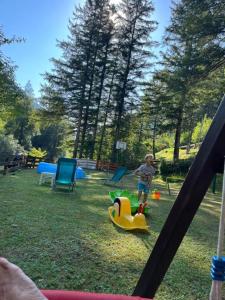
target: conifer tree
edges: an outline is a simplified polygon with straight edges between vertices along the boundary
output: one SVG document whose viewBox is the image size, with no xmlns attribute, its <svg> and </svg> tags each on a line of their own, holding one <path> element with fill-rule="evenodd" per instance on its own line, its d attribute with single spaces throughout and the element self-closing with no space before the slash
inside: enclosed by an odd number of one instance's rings
<svg viewBox="0 0 225 300">
<path fill-rule="evenodd" d="M 175 132 L 174 155 L 174 161 L 179 160 L 179 148 L 183 122 L 186 112 L 197 108 L 190 100 L 189 93 L 191 89 L 201 78 L 205 76 L 218 65 L 218 60 L 221 64 L 221 56 L 224 51 L 219 43 L 221 35 L 224 29 L 224 21 L 220 20 L 220 26 L 214 24 L 213 11 L 216 13 L 215 6 L 222 9 L 224 5 L 222 1 L 218 1 L 216 4 L 212 1 L 197 1 L 183 0 L 173 4 L 171 23 L 167 28 L 165 41 L 167 46 L 167 50 L 164 54 L 163 58 L 164 68 L 164 80 L 168 87 L 167 98 L 170 94 L 170 101 L 167 107 L 167 118 L 171 113 L 176 121 Z M 209 32 L 199 25 L 202 21 L 203 24 L 208 24 Z"/>
<path fill-rule="evenodd" d="M 122 0 L 118 8 L 117 27 L 117 46 L 119 50 L 119 69 L 116 77 L 114 99 L 116 104 L 115 111 L 115 121 L 114 123 L 115 129 L 112 153 L 112 160 L 115 161 L 116 157 L 116 143 L 121 137 L 121 129 L 123 125 L 123 118 L 129 106 L 130 105 L 134 104 L 134 98 L 131 97 L 137 90 L 140 80 L 143 76 L 144 69 L 150 68 L 149 59 L 151 55 L 150 48 L 152 45 L 150 34 L 155 30 L 156 24 L 152 19 L 153 7 L 152 2 L 147 0 Z"/>
<path fill-rule="evenodd" d="M 98 0 L 94 1 L 87 1 L 83 7 L 76 7 L 69 25 L 70 35 L 68 40 L 59 42 L 59 46 L 63 51 L 63 57 L 60 59 L 53 59 L 54 67 L 53 73 L 44 75 L 53 91 L 51 94 L 60 94 L 60 97 L 55 98 L 56 102 L 61 99 L 64 101 L 65 113 L 74 123 L 75 138 L 73 155 L 76 157 L 79 149 L 79 156 L 82 157 L 85 149 L 87 155 L 87 145 L 90 134 L 86 134 L 92 130 L 95 132 L 98 122 L 99 106 L 101 101 L 105 71 L 104 67 L 107 63 L 107 49 L 111 35 L 110 33 L 112 25 L 110 22 L 110 8 L 108 0 Z M 93 149 L 95 141 L 97 135 L 94 134 Z M 92 148 L 91 155 L 93 156 L 94 151 Z M 95 122 L 91 121 L 95 118 Z M 49 86 L 46 88 L 49 90 Z"/>
<path fill-rule="evenodd" d="M 144 98 L 143 96 L 142 101 L 140 113 L 141 115 L 140 117 L 143 121 L 143 136 L 147 139 L 151 139 L 152 143 L 151 150 L 155 158 L 156 152 L 156 144 L 157 136 L 161 133 L 163 129 L 166 124 L 165 115 L 163 111 L 162 100 L 166 92 L 165 86 L 163 82 L 157 79 L 157 73 L 155 73 L 145 90 Z"/>
</svg>

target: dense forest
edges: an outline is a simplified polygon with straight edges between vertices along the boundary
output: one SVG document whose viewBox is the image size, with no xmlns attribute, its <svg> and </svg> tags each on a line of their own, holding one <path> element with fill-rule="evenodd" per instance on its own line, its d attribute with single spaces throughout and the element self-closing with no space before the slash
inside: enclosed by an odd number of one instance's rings
<svg viewBox="0 0 225 300">
<path fill-rule="evenodd" d="M 225 91 L 225 2 L 221 0 L 184 0 L 172 2 L 171 17 L 160 45 L 153 40 L 152 35 L 160 21 L 153 19 L 154 6 L 151 0 L 122 0 L 118 5 L 114 5 L 108 0 L 87 0 L 84 5 L 76 6 L 68 25 L 69 33 L 67 40 L 59 41 L 57 45 L 61 50 L 61 58 L 51 58 L 52 70 L 43 74 L 43 84 L 41 88 L 41 97 L 38 104 L 34 96 L 30 82 L 23 88 L 18 85 L 15 79 L 15 66 L 0 50 L 0 127 L 1 161 L 10 155 L 17 153 L 32 154 L 36 156 L 44 156 L 49 161 L 54 161 L 60 156 L 105 160 L 133 166 L 142 160 L 146 152 L 152 152 L 156 158 L 160 158 L 160 154 L 163 150 L 172 151 L 173 162 L 179 161 L 181 148 L 190 154 L 192 149 L 198 147 L 205 135 Z M 4 35 L 4 27 L 0 27 L 0 47 L 7 43 L 11 44 L 25 42 L 19 38 L 11 38 Z M 126 150 L 117 149 L 117 141 L 126 142 Z M 157 55 L 159 47 L 163 50 Z"/>
</svg>

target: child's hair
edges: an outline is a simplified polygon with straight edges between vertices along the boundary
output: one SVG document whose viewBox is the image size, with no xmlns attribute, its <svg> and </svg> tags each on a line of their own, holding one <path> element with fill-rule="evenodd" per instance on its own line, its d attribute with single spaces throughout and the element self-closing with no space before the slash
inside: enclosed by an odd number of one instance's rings
<svg viewBox="0 0 225 300">
<path fill-rule="evenodd" d="M 153 161 L 154 157 L 152 154 L 147 154 L 145 155 L 145 159 L 146 161 L 149 156 Z"/>
</svg>

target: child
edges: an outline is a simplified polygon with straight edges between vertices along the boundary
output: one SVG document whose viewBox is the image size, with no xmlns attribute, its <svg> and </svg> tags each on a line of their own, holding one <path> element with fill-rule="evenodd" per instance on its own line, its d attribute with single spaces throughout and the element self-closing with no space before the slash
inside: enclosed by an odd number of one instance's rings
<svg viewBox="0 0 225 300">
<path fill-rule="evenodd" d="M 139 204 L 142 204 L 141 198 L 142 194 L 143 193 L 144 193 L 143 202 L 143 205 L 146 206 L 147 204 L 147 198 L 150 190 L 152 179 L 155 173 L 155 169 L 153 166 L 153 160 L 154 158 L 152 154 L 147 154 L 145 157 L 145 164 L 143 164 L 136 170 L 135 170 L 134 174 L 140 176 L 138 183 L 138 196 Z"/>
</svg>

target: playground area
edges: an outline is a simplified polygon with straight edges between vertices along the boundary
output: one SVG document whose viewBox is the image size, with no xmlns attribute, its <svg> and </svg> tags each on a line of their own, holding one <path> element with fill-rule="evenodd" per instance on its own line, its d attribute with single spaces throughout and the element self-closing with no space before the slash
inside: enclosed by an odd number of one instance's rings
<svg viewBox="0 0 225 300">
<path fill-rule="evenodd" d="M 87 170 L 87 179 L 78 180 L 73 192 L 60 188 L 53 191 L 50 187 L 50 182 L 39 185 L 39 176 L 34 168 L 11 173 L 6 176 L 0 175 L 0 198 L 1 204 L 0 217 L 1 221 L 0 242 L 1 255 L 6 257 L 21 267 L 36 283 L 41 289 L 61 289 L 90 291 L 131 295 L 134 288 L 178 193 L 181 183 L 171 185 L 171 195 L 169 195 L 166 184 L 158 177 L 154 178 L 153 187 L 161 191 L 161 197 L 159 201 L 150 200 L 150 213 L 146 218 L 150 228 L 150 234 L 138 231 L 128 232 L 115 226 L 110 220 L 108 214 L 108 208 L 111 204 L 109 192 L 119 188 L 103 184 L 101 178 L 105 178 L 107 174 L 103 172 Z M 221 192 L 212 193 L 209 189 L 169 269 L 156 295 L 155 299 L 165 300 L 169 299 L 202 300 L 208 298 L 211 284 L 210 270 L 211 258 L 216 251 L 221 200 Z M 124 187 L 135 194 L 137 178 L 130 176 L 125 176 Z"/>
</svg>

